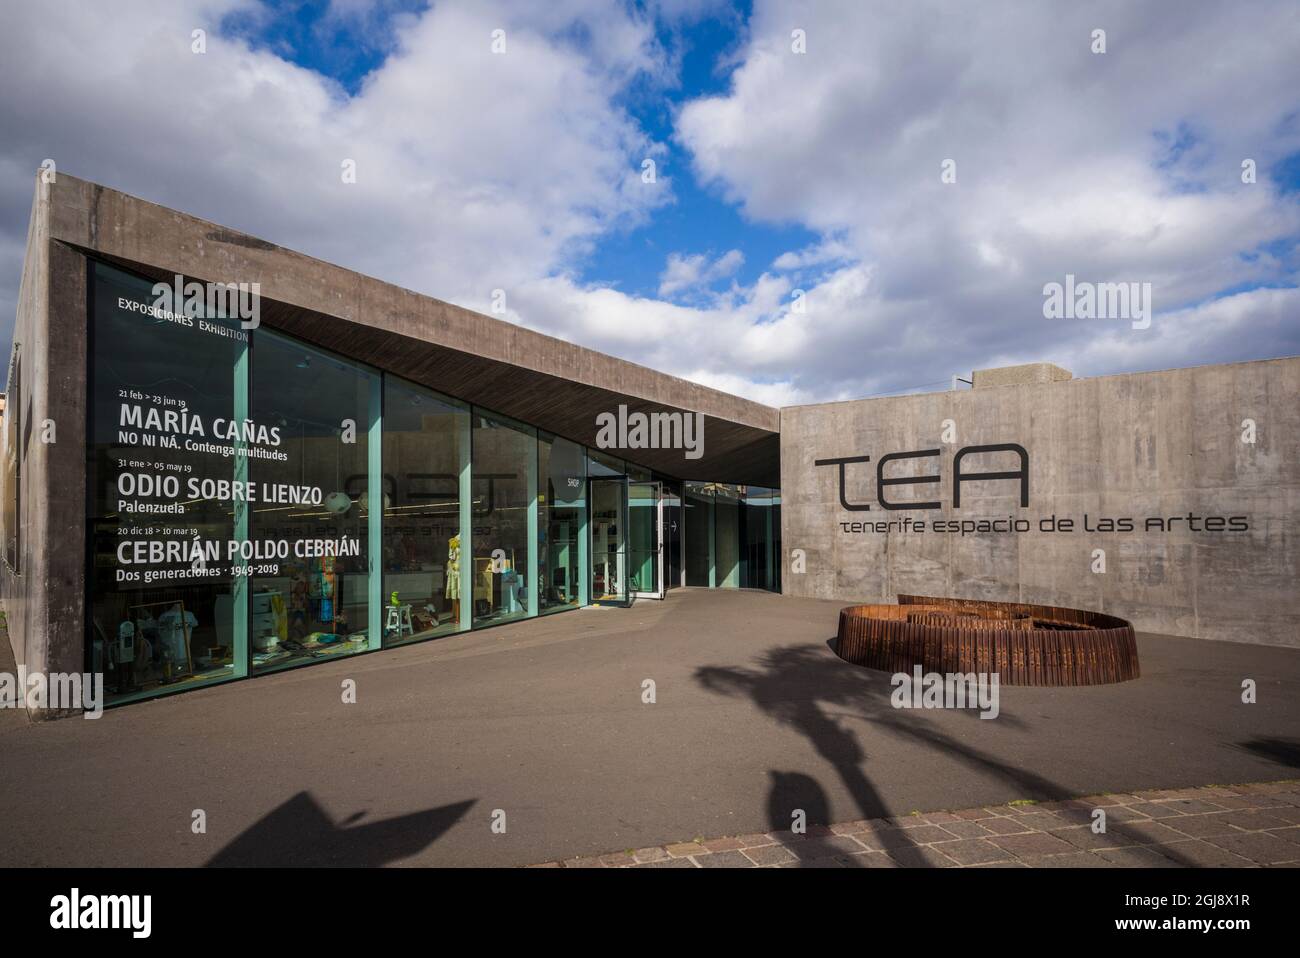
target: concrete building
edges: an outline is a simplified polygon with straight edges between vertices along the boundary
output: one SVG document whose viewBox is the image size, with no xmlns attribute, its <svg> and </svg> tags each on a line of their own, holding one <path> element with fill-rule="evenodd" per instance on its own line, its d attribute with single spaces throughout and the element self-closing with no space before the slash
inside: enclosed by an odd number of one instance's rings
<svg viewBox="0 0 1300 958">
<path fill-rule="evenodd" d="M 787 594 L 890 602 L 899 593 L 1005 600 L 1092 609 L 1127 618 L 1140 630 L 1204 638 L 1300 646 L 1300 542 L 1295 525 L 1300 495 L 1300 359 L 1282 359 L 1080 379 L 1063 378 L 1059 367 L 975 372 L 973 389 L 782 409 L 781 418 L 782 512 L 784 548 L 805 550 L 807 572 L 783 577 Z"/>
<path fill-rule="evenodd" d="M 888 599 L 907 591 L 1087 606 L 1129 617 L 1141 629 L 1272 644 L 1300 644 L 1296 541 L 1290 525 L 1300 496 L 1300 359 L 1081 380 L 1048 365 L 975 373 L 971 390 L 777 410 L 474 313 L 61 173 L 37 181 L 26 250 L 4 420 L 3 596 L 16 661 L 30 673 L 104 673 L 110 705 L 596 604 L 662 599 L 679 586 L 756 588 L 852 601 Z"/>
</svg>

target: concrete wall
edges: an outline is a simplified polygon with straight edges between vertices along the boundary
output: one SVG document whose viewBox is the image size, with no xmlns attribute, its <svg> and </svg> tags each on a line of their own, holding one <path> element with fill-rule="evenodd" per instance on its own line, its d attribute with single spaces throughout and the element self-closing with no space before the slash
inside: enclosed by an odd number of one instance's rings
<svg viewBox="0 0 1300 958">
<path fill-rule="evenodd" d="M 1300 357 L 1266 361 L 787 408 L 782 411 L 781 440 L 785 593 L 853 601 L 893 601 L 898 593 L 920 593 L 1087 607 L 1128 618 L 1141 630 L 1245 642 L 1300 646 L 1300 543 L 1295 526 L 1300 499 Z M 1009 480 L 962 482 L 961 509 L 952 508 L 953 455 L 964 446 L 1018 442 L 1030 454 L 1029 508 L 1020 508 L 1018 484 Z M 940 475 L 940 483 L 886 488 L 889 501 L 941 501 L 941 509 L 885 511 L 877 500 L 877 463 L 887 453 L 939 449 L 940 456 L 888 464 L 885 477 Z M 1029 520 L 1031 532 L 957 534 L 934 532 L 932 522 L 1008 518 Z M 1190 531 L 1187 514 L 1248 517 L 1248 532 Z M 870 454 L 870 462 L 846 466 L 846 498 L 850 504 L 870 504 L 870 511 L 846 511 L 839 502 L 839 466 L 814 466 L 814 460 Z M 962 473 L 1015 469 L 1019 462 L 1013 453 L 966 456 Z M 840 523 L 910 520 L 928 523 L 924 532 L 844 530 Z M 1084 515 L 1095 530 L 1101 517 L 1134 519 L 1135 532 L 1084 530 Z M 1185 517 L 1171 531 L 1145 530 L 1147 517 Z M 1040 525 L 1054 515 L 1075 521 L 1071 532 L 1044 532 Z M 790 555 L 795 548 L 806 552 L 806 572 L 793 572 Z M 1243 419 L 1257 423 L 1256 443 L 1243 443 Z M 1092 572 L 1095 548 L 1105 550 L 1106 572 Z M 953 420 L 955 443 L 943 443 L 944 420 Z"/>
<path fill-rule="evenodd" d="M 50 186 L 38 180 L 30 222 L 14 335 L 21 354 L 20 391 L 9 397 L 5 414 L 19 417 L 20 494 L 17 514 L 21 532 L 18 575 L 5 567 L 0 573 L 0 598 L 4 601 L 15 660 L 32 672 L 83 672 L 85 529 L 85 421 L 86 316 L 85 257 L 51 238 L 49 230 Z M 7 432 L 0 457 L 8 456 Z M 33 717 L 54 717 L 54 712 L 44 711 Z"/>
</svg>

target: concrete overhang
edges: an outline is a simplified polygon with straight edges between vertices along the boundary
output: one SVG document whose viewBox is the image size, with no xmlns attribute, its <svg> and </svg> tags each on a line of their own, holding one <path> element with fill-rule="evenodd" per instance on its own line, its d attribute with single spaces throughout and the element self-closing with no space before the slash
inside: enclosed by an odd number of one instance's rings
<svg viewBox="0 0 1300 958">
<path fill-rule="evenodd" d="M 462 308 L 296 252 L 228 228 L 59 172 L 55 184 L 38 183 L 38 205 L 48 203 L 49 238 L 153 278 L 170 281 L 176 273 L 203 282 L 260 283 L 261 324 L 592 447 L 596 445 L 596 415 L 625 404 L 629 411 L 703 413 L 704 417 L 704 456 L 688 461 L 681 449 L 619 451 L 631 462 L 674 477 L 769 486 L 779 486 L 779 410 Z"/>
</svg>

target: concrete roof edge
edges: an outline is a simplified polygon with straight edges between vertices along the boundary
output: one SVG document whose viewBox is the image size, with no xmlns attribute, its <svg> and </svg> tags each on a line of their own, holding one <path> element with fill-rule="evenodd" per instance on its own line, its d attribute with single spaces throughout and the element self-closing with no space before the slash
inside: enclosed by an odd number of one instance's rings
<svg viewBox="0 0 1300 958">
<path fill-rule="evenodd" d="M 837 400 L 820 403 L 809 403 L 781 407 L 781 411 L 823 407 L 849 403 L 870 402 L 887 402 L 892 400 L 911 399 L 921 396 L 969 395 L 977 391 L 981 394 L 998 389 L 1044 387 L 1066 387 L 1123 377 L 1167 374 L 1207 368 L 1221 368 L 1293 361 L 1300 361 L 1300 354 L 1221 363 L 1201 363 L 1183 367 L 1172 367 L 1150 370 L 1137 370 L 1093 376 L 1077 376 L 1067 380 L 986 386 L 977 390 L 969 389 L 955 391 L 950 389 L 926 392 L 900 393 L 883 396 L 872 396 L 855 399 Z"/>
</svg>

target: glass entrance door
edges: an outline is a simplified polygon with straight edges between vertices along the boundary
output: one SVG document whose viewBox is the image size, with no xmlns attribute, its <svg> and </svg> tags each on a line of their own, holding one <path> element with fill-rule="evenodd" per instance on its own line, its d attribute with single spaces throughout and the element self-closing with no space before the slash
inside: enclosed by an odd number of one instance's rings
<svg viewBox="0 0 1300 958">
<path fill-rule="evenodd" d="M 658 482 L 637 481 L 629 483 L 628 502 L 628 545 L 629 569 L 628 592 L 635 597 L 662 599 L 664 594 L 663 505 L 662 485 Z"/>
<path fill-rule="evenodd" d="M 590 593 L 592 602 L 596 604 L 626 604 L 628 597 L 626 581 L 627 550 L 626 544 L 628 501 L 628 483 L 625 477 L 598 478 L 590 478 L 591 493 L 590 546 L 592 585 Z"/>
<path fill-rule="evenodd" d="M 679 587 L 683 584 L 682 553 L 682 508 L 680 486 L 673 484 L 666 484 L 663 491 L 662 509 L 663 513 L 662 531 L 663 549 L 664 589 L 669 590 Z"/>
</svg>

